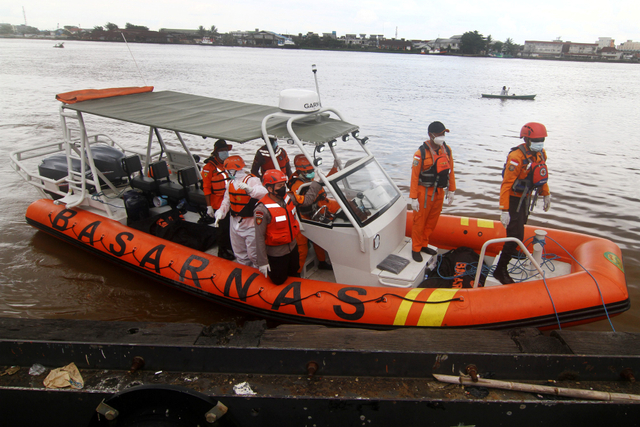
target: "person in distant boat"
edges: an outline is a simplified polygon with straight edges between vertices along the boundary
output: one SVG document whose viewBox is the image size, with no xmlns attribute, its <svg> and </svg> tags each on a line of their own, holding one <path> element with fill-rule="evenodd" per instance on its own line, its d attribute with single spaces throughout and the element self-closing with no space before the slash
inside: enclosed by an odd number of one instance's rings
<svg viewBox="0 0 640 427">
<path fill-rule="evenodd" d="M 251 173 L 259 177 L 263 176 L 266 170 L 276 169 L 266 144 L 257 150 L 252 164 Z M 278 145 L 277 138 L 269 134 L 268 138 L 280 169 L 285 172 L 287 177 L 291 177 L 292 172 L 289 158 L 286 151 Z"/>
<path fill-rule="evenodd" d="M 258 268 L 255 240 L 255 224 L 253 215 L 255 206 L 268 192 L 263 186 L 259 178 L 251 174 L 246 174 L 244 170 L 246 164 L 240 156 L 235 155 L 225 159 L 224 166 L 229 176 L 230 181 L 219 209 L 215 213 L 215 227 L 230 212 L 230 236 L 231 244 L 237 262 L 251 267 Z"/>
<path fill-rule="evenodd" d="M 263 185 L 269 193 L 261 199 L 254 211 L 257 257 L 260 272 L 271 279 L 274 284 L 279 285 L 285 282 L 288 277 L 299 277 L 299 258 L 298 247 L 296 239 L 300 231 L 300 225 L 296 217 L 296 209 L 291 197 L 287 192 L 286 182 L 287 178 L 283 172 L 275 169 L 266 171 L 262 179 Z"/>
<path fill-rule="evenodd" d="M 503 85 L 503 87 L 500 94 L 502 96 L 508 96 L 508 94 L 510 87 L 508 90 L 505 85 L 504 87 Z"/>
<path fill-rule="evenodd" d="M 315 172 L 313 167 L 304 154 L 297 154 L 294 160 L 295 171 L 289 181 L 289 187 L 295 198 L 294 202 L 302 218 L 311 219 L 315 212 L 325 206 L 325 216 L 336 213 L 340 207 L 336 201 L 327 197 L 327 195 L 320 183 L 314 180 Z M 308 251 L 308 239 L 300 232 L 297 238 L 300 261 L 300 267 L 299 272 L 301 272 L 307 257 Z M 322 270 L 332 270 L 331 265 L 326 262 L 326 255 L 324 249 L 313 243 L 314 249 L 319 262 L 318 268 Z M 310 184 L 311 185 L 300 188 L 303 184 Z"/>
<path fill-rule="evenodd" d="M 514 237 L 522 241 L 524 237 L 524 227 L 538 195 L 543 196 L 543 208 L 545 212 L 549 210 L 551 201 L 549 187 L 547 182 L 548 174 L 546 163 L 547 156 L 543 147 L 547 132 L 546 128 L 542 123 L 529 122 L 522 127 L 520 137 L 524 139 L 524 143 L 511 149 L 505 164 L 500 192 L 501 222 L 505 228 L 508 237 Z M 508 266 L 511 259 L 517 252 L 518 245 L 514 242 L 506 242 L 503 246 L 501 254 L 493 275 L 502 284 L 514 283 L 508 272 Z"/>
<path fill-rule="evenodd" d="M 227 144 L 225 140 L 219 139 L 214 144 L 214 149 L 210 157 L 205 160 L 201 173 L 203 178 L 203 189 L 207 202 L 207 214 L 213 218 L 215 215 L 215 211 L 219 209 L 225 194 L 228 179 L 228 175 L 224 167 L 224 162 L 229 156 L 229 151 L 233 147 Z M 218 244 L 219 248 L 218 252 L 218 256 L 225 259 L 231 260 L 235 259 L 231 246 L 229 234 L 229 220 L 228 218 L 219 222 L 220 231 Z"/>
<path fill-rule="evenodd" d="M 438 222 L 444 202 L 445 195 L 449 206 L 453 203 L 456 188 L 453 159 L 451 150 L 445 142 L 445 133 L 450 131 L 439 121 L 433 121 L 428 128 L 428 138 L 414 154 L 411 173 L 410 195 L 413 212 L 412 243 L 412 259 L 417 262 L 423 262 L 421 251 L 434 256 L 437 252 L 433 249 L 428 247 L 429 239 Z"/>
</svg>

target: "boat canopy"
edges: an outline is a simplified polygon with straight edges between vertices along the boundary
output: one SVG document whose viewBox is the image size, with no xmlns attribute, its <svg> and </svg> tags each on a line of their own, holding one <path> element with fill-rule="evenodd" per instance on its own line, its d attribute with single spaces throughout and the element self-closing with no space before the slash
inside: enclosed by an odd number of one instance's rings
<svg viewBox="0 0 640 427">
<path fill-rule="evenodd" d="M 200 96 L 171 91 L 141 93 L 89 100 L 66 105 L 63 108 L 142 125 L 205 137 L 228 140 L 241 143 L 256 139 L 262 138 L 261 124 L 265 116 L 283 111 L 277 107 Z M 293 123 L 293 130 L 301 142 L 323 144 L 357 130 L 357 126 L 344 121 L 328 117 L 328 114 L 312 114 L 307 118 Z M 286 127 L 287 117 L 272 117 L 267 124 L 267 132 L 282 140 L 292 137 Z"/>
</svg>

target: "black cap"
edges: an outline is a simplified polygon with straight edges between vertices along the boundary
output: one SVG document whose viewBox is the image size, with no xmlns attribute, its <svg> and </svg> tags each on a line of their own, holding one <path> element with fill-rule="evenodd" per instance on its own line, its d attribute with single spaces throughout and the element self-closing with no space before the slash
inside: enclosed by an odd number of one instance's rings
<svg viewBox="0 0 640 427">
<path fill-rule="evenodd" d="M 434 121 L 429 125 L 428 130 L 429 133 L 436 134 L 442 133 L 443 131 L 448 132 L 450 131 L 445 127 L 443 123 L 439 121 Z"/>
<path fill-rule="evenodd" d="M 214 144 L 214 151 L 227 151 L 232 149 L 232 145 L 228 145 L 226 141 L 222 139 L 218 139 Z"/>
</svg>

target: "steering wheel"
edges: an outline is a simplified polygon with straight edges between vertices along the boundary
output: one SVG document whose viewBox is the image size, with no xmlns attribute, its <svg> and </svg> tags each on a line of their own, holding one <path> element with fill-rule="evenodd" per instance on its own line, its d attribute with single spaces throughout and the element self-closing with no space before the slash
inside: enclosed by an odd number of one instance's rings
<svg viewBox="0 0 640 427">
<path fill-rule="evenodd" d="M 311 220 L 320 222 L 324 222 L 326 215 L 327 211 L 327 207 L 328 206 L 324 205 L 317 209 L 313 215 L 312 214 Z"/>
</svg>

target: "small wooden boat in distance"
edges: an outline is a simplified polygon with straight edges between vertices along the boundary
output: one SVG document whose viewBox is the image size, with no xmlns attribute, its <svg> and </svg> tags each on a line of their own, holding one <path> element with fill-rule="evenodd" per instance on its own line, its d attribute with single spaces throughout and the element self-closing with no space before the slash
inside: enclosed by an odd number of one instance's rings
<svg viewBox="0 0 640 427">
<path fill-rule="evenodd" d="M 486 94 L 482 94 L 483 99 L 484 98 L 490 98 L 509 99 L 513 99 L 530 100 L 534 100 L 534 99 L 536 95 L 500 95 Z"/>
</svg>

